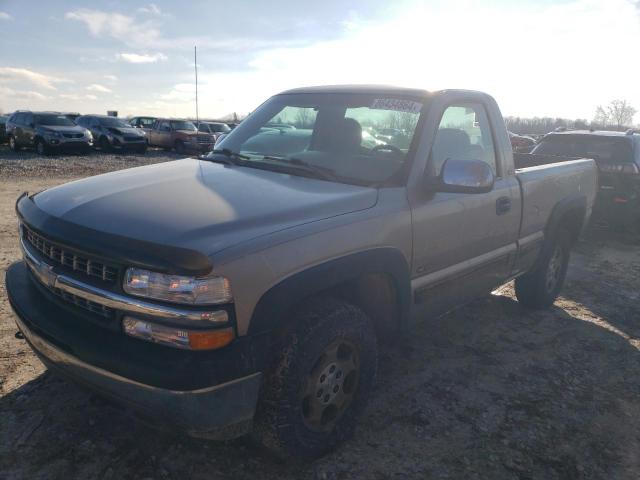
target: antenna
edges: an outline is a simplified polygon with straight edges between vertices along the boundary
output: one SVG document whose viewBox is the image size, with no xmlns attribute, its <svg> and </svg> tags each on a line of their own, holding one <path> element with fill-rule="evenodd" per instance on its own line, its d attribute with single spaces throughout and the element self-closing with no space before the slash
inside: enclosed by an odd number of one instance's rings
<svg viewBox="0 0 640 480">
<path fill-rule="evenodd" d="M 199 123 L 198 101 L 198 78 L 197 57 L 197 46 L 194 46 L 194 56 L 195 78 L 195 92 L 196 114 L 196 123 Z"/>
</svg>

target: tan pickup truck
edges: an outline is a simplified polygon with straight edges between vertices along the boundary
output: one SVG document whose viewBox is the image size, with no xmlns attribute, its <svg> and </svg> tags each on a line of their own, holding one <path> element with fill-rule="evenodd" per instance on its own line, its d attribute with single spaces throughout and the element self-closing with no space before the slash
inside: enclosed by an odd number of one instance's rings
<svg viewBox="0 0 640 480">
<path fill-rule="evenodd" d="M 251 432 L 270 448 L 287 455 L 310 458 L 333 448 L 351 433 L 369 397 L 376 377 L 379 342 L 410 330 L 412 324 L 451 310 L 515 278 L 516 297 L 525 307 L 540 308 L 551 306 L 563 286 L 571 248 L 590 216 L 596 192 L 596 167 L 593 160 L 577 159 L 556 163 L 544 156 L 519 155 L 519 162 L 533 166 L 517 170 L 505 124 L 494 99 L 480 92 L 452 90 L 432 92 L 404 88 L 337 86 L 290 90 L 265 101 L 206 157 L 175 161 L 97 176 L 19 198 L 17 208 L 24 259 L 8 268 L 5 285 L 21 332 L 48 367 L 115 399 L 147 419 L 199 437 L 226 438 Z"/>
<path fill-rule="evenodd" d="M 158 118 L 154 123 L 152 127 L 147 133 L 147 141 L 150 146 L 161 147 L 167 150 L 174 150 L 179 153 L 191 152 L 204 153 L 212 150 L 215 143 L 215 138 L 213 134 L 199 132 L 195 125 L 191 121 L 185 120 Z"/>
</svg>

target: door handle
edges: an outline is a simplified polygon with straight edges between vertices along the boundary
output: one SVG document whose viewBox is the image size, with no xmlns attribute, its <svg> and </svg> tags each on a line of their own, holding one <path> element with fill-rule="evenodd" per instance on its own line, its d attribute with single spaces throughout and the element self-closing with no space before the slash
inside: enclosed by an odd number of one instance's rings
<svg viewBox="0 0 640 480">
<path fill-rule="evenodd" d="M 508 197 L 501 197 L 496 200 L 496 213 L 497 215 L 501 215 L 505 214 L 509 212 L 511 208 L 511 199 Z"/>
</svg>

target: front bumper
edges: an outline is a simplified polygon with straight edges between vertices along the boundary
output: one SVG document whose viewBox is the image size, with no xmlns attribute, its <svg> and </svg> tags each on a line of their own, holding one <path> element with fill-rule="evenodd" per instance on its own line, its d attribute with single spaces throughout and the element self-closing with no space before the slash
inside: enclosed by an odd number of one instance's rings
<svg viewBox="0 0 640 480">
<path fill-rule="evenodd" d="M 193 436 L 219 439 L 236 437 L 247 432 L 251 425 L 257 402 L 262 374 L 257 372 L 218 384 L 194 389 L 165 388 L 129 378 L 83 359 L 96 355 L 97 344 L 91 345 L 91 327 L 48 301 L 36 288 L 24 263 L 19 261 L 7 270 L 6 281 L 8 297 L 16 315 L 16 324 L 34 351 L 48 368 L 58 373 L 124 405 L 142 418 L 153 424 L 172 427 Z M 139 352 L 150 347 L 142 342 L 131 343 L 130 339 L 121 339 L 127 342 L 127 348 L 120 351 L 120 356 L 124 356 L 137 346 Z M 117 337 L 107 332 L 101 332 L 102 346 L 117 343 Z M 154 372 L 158 375 L 169 375 L 174 372 Z M 180 362 L 175 362 L 176 370 L 180 370 Z M 170 355 L 176 355 L 181 352 L 165 352 Z M 114 350 L 112 355 L 118 355 L 118 351 Z"/>
<path fill-rule="evenodd" d="M 63 138 L 55 138 L 45 137 L 47 148 L 52 149 L 70 151 L 88 151 L 94 144 L 87 139 L 83 138 L 76 138 L 72 139 L 61 137 Z"/>
</svg>

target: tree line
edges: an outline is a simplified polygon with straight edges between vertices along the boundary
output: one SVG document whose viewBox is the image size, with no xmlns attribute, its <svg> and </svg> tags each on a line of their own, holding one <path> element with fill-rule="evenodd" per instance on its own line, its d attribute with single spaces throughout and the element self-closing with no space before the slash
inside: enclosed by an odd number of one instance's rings
<svg viewBox="0 0 640 480">
<path fill-rule="evenodd" d="M 521 134 L 530 134 L 539 135 L 548 133 L 558 128 L 592 130 L 614 130 L 623 131 L 632 127 L 633 122 L 633 118 L 637 111 L 627 100 L 613 100 L 609 105 L 597 107 L 593 120 L 581 119 L 571 119 L 547 117 L 537 117 L 531 118 L 510 116 L 505 118 L 507 129 L 514 133 Z"/>
</svg>

